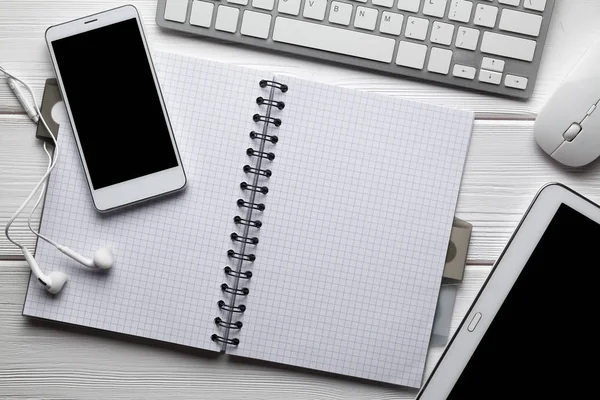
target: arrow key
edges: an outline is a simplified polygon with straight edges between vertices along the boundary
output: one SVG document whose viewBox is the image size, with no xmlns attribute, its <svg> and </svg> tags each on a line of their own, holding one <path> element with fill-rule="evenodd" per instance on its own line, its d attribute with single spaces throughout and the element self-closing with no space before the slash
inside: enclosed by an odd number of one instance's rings
<svg viewBox="0 0 600 400">
<path fill-rule="evenodd" d="M 527 89 L 528 79 L 523 77 L 508 74 L 505 78 L 505 86 L 508 87 L 523 90 Z"/>
<path fill-rule="evenodd" d="M 485 83 L 496 85 L 500 85 L 502 76 L 502 74 L 500 73 L 495 72 L 482 69 L 481 68 L 479 75 L 479 81 Z"/>
<path fill-rule="evenodd" d="M 472 67 L 462 65 L 458 64 L 455 64 L 453 70 L 453 76 L 460 78 L 472 80 L 475 78 L 476 73 L 476 69 Z"/>
</svg>

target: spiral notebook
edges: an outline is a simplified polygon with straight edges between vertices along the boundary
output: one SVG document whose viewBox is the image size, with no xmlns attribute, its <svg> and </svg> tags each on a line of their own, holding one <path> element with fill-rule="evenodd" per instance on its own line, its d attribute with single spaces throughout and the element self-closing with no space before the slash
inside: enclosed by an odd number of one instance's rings
<svg viewBox="0 0 600 400">
<path fill-rule="evenodd" d="M 153 57 L 188 179 L 185 192 L 103 216 L 93 209 L 69 123 L 62 123 L 59 138 L 62 148 L 61 159 L 49 182 L 41 226 L 42 232 L 87 255 L 103 244 L 113 247 L 117 265 L 107 274 L 82 269 L 40 240 L 35 254 L 44 269 L 65 271 L 70 277 L 61 294 L 52 297 L 32 277 L 23 311 L 26 315 L 170 342 L 193 347 L 417 388 L 421 382 L 452 223 L 473 122 L 472 113 L 365 93 L 275 74 L 160 52 Z"/>
</svg>

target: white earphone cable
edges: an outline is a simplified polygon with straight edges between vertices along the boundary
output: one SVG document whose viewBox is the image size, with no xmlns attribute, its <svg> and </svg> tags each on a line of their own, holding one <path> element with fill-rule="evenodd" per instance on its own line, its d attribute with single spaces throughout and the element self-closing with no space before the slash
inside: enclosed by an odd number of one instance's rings
<svg viewBox="0 0 600 400">
<path fill-rule="evenodd" d="M 43 235 L 37 231 L 32 227 L 32 218 L 34 213 L 38 207 L 41 201 L 44 196 L 45 192 L 48 183 L 46 180 L 40 189 L 38 198 L 35 204 L 30 213 L 27 221 L 28 225 L 30 231 L 36 235 L 36 236 L 57 247 L 60 245 L 51 239 Z M 47 168 L 50 168 L 52 161 L 52 157 L 47 147 L 47 143 L 44 143 L 43 147 L 46 154 L 48 158 L 48 164 Z"/>
<path fill-rule="evenodd" d="M 35 194 L 46 181 L 52 171 L 55 167 L 58 160 L 59 149 L 57 140 L 42 115 L 40 110 L 37 105 L 34 93 L 27 84 L 15 76 L 6 71 L 3 67 L 0 66 L 0 71 L 17 82 L 23 85 L 33 100 L 33 106 L 40 120 L 50 135 L 55 146 L 54 156 L 49 165 L 45 173 L 28 196 L 24 202 L 11 217 L 5 226 L 5 234 L 9 241 L 21 249 L 25 249 L 25 247 L 10 237 L 9 230 L 15 220 L 30 202 Z M 57 245 L 55 243 L 40 235 L 38 236 L 54 245 Z M 38 200 L 37 206 L 43 194 L 43 190 Z"/>
</svg>

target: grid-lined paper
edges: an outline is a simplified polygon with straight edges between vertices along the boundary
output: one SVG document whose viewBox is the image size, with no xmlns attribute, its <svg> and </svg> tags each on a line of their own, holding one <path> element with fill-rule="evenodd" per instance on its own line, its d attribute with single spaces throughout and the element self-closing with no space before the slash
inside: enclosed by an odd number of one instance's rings
<svg viewBox="0 0 600 400">
<path fill-rule="evenodd" d="M 283 119 L 282 127 L 269 129 L 279 136 L 267 202 L 248 298 L 244 302 L 247 307 L 239 347 L 227 349 L 233 354 L 414 387 L 420 386 L 452 223 L 473 122 L 471 113 L 331 87 L 307 81 L 281 76 L 276 79 L 289 85 L 289 92 L 275 96 L 286 102 L 286 108 L 277 114 Z"/>
<path fill-rule="evenodd" d="M 260 109 L 255 101 L 257 96 L 268 96 L 269 90 L 259 88 L 258 81 L 269 76 L 262 72 L 159 52 L 153 57 L 188 180 L 187 189 L 182 193 L 103 216 L 94 211 L 69 123 L 62 123 L 60 132 L 61 158 L 51 177 L 44 209 L 41 232 L 89 257 L 101 245 L 111 245 L 115 251 L 116 265 L 107 274 L 94 272 L 81 267 L 42 241 L 38 242 L 37 258 L 44 271 L 58 270 L 66 272 L 70 278 L 59 296 L 50 296 L 32 276 L 23 314 L 219 351 L 220 346 L 209 339 L 213 333 L 225 333 L 214 325 L 214 317 L 223 316 L 216 303 L 222 296 L 220 284 L 227 281 L 223 269 L 229 262 L 226 251 L 235 247 L 228 236 L 237 229 L 232 219 L 239 211 L 234 201 L 244 196 L 238 185 L 246 178 L 242 168 L 247 159 L 245 150 L 253 144 L 247 133 L 258 125 L 251 119 Z M 110 122 L 110 114 L 99 109 L 99 116 L 105 115 Z"/>
<path fill-rule="evenodd" d="M 228 346 L 228 353 L 415 387 L 421 381 L 449 235 L 473 121 L 470 113 L 366 94 L 287 77 L 277 77 L 291 88 L 286 94 L 275 92 L 287 104 L 284 110 L 273 109 L 272 116 L 283 119 L 281 128 L 270 127 L 268 133 L 280 136 L 277 145 L 267 144 L 265 151 L 275 151 L 275 161 L 264 161 L 263 167 L 273 170 L 272 178 L 260 178 L 260 184 L 269 186 L 269 194 L 257 196 L 267 209 L 253 214 L 264 223 L 261 229 L 251 229 L 260 239 L 258 246 L 248 246 L 258 259 L 242 268 L 253 272 L 252 281 L 240 281 L 251 290 L 249 296 L 237 298 L 248 310 L 234 319 L 245 322 L 241 331 L 231 333 L 242 340 L 239 347 Z M 241 181 L 249 181 L 241 166 L 253 163 L 244 150 L 258 145 L 248 137 L 248 131 L 261 129 L 250 117 L 265 110 L 254 102 L 257 96 L 269 97 L 269 88 L 262 89 L 256 84 L 268 74 L 166 53 L 157 53 L 155 63 L 188 178 L 188 187 L 184 193 L 104 216 L 94 212 L 69 126 L 64 123 L 59 137 L 62 147 L 61 161 L 52 176 L 42 222 L 42 232 L 88 256 L 101 245 L 109 244 L 115 249 L 117 264 L 109 274 L 94 273 L 82 268 L 40 241 L 36 256 L 44 269 L 66 271 L 70 279 L 60 295 L 52 296 L 31 279 L 24 314 L 214 350 L 221 348 L 210 340 L 211 333 L 225 334 L 212 322 L 215 316 L 227 317 L 216 306 L 222 295 L 220 283 L 234 283 L 222 273 L 224 265 L 236 266 L 225 254 L 228 249 L 238 250 L 228 235 L 240 231 L 231 218 L 242 213 L 234 200 L 249 197 L 238 188 Z"/>
</svg>

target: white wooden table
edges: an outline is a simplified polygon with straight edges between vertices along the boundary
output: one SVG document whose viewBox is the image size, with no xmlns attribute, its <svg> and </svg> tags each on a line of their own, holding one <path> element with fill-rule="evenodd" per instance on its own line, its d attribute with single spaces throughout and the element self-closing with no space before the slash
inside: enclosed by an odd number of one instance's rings
<svg viewBox="0 0 600 400">
<path fill-rule="evenodd" d="M 535 144 L 532 133 L 535 116 L 584 51 L 600 36 L 600 0 L 557 0 L 536 90 L 532 99 L 526 102 L 498 98 L 290 57 L 276 55 L 188 37 L 159 29 L 154 22 L 156 0 L 130 0 L 138 9 L 144 20 L 151 47 L 252 67 L 273 70 L 351 88 L 472 110 L 478 114 L 461 190 L 457 216 L 473 223 L 474 229 L 465 279 L 461 286 L 452 324 L 454 330 L 462 318 L 527 206 L 540 186 L 549 181 L 563 182 L 596 201 L 600 201 L 600 169 L 597 162 L 584 169 L 569 169 L 552 162 Z M 140 398 L 241 399 L 296 399 L 413 398 L 417 392 L 264 363 L 235 360 L 224 357 L 210 358 L 202 353 L 140 339 L 107 334 L 102 332 L 28 320 L 21 316 L 29 270 L 16 248 L 11 246 L 2 233 L 0 237 L 0 398 Z M 43 32 L 50 25 L 121 5 L 123 0 L 0 0 L 0 64 L 32 85 L 40 99 L 45 79 L 53 76 Z M 35 139 L 35 127 L 23 112 L 4 80 L 0 76 L 0 224 L 3 228 L 7 219 L 23 200 L 44 171 L 46 161 L 40 142 Z M 34 240 L 22 218 L 15 224 L 14 235 L 32 248 Z M 433 347 L 430 352 L 426 375 L 430 372 L 442 349 Z"/>
</svg>

